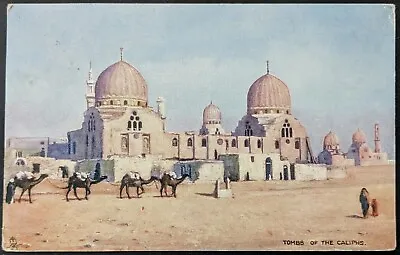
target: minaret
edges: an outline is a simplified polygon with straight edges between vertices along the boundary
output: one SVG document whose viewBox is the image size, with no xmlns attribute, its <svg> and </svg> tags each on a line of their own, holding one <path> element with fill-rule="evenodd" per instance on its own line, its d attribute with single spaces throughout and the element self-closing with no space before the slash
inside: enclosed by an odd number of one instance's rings
<svg viewBox="0 0 400 255">
<path fill-rule="evenodd" d="M 95 103 L 95 82 L 93 79 L 92 73 L 91 60 L 90 62 L 90 66 L 88 75 L 88 79 L 86 82 L 86 94 L 87 108 L 94 107 Z"/>
<path fill-rule="evenodd" d="M 381 147 L 379 135 L 379 125 L 380 124 L 376 123 L 374 129 L 374 135 L 375 149 L 375 153 L 380 153 L 381 151 Z"/>
<path fill-rule="evenodd" d="M 165 103 L 164 98 L 160 97 L 158 97 L 156 103 L 157 101 L 157 112 L 161 118 L 163 123 L 163 129 L 165 132 L 165 118 L 166 120 L 165 111 Z"/>
<path fill-rule="evenodd" d="M 164 98 L 160 97 L 158 97 L 156 103 L 157 101 L 157 112 L 163 120 L 164 118 L 165 120 L 165 103 Z"/>
</svg>

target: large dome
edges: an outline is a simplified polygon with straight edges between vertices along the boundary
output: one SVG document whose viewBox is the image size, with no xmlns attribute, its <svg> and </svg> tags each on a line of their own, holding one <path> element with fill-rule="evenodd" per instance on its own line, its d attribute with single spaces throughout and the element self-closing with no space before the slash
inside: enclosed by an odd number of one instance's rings
<svg viewBox="0 0 400 255">
<path fill-rule="evenodd" d="M 146 82 L 138 70 L 126 62 L 121 60 L 106 68 L 98 77 L 95 87 L 95 96 L 96 106 L 105 105 L 120 105 L 147 106 L 148 91 Z"/>
<path fill-rule="evenodd" d="M 323 146 L 324 149 L 332 148 L 338 146 L 339 146 L 339 140 L 336 134 L 331 131 L 324 137 Z"/>
<path fill-rule="evenodd" d="M 221 123 L 221 113 L 219 108 L 211 102 L 203 111 L 203 123 L 206 124 L 217 124 Z"/>
<path fill-rule="evenodd" d="M 355 144 L 361 144 L 366 143 L 366 137 L 363 131 L 359 129 L 357 129 L 355 133 L 352 136 L 352 142 Z"/>
<path fill-rule="evenodd" d="M 289 90 L 286 84 L 278 78 L 268 73 L 259 78 L 253 83 L 249 89 L 247 96 L 247 110 L 249 114 L 272 113 L 285 113 L 290 114 L 291 108 L 291 99 Z"/>
</svg>

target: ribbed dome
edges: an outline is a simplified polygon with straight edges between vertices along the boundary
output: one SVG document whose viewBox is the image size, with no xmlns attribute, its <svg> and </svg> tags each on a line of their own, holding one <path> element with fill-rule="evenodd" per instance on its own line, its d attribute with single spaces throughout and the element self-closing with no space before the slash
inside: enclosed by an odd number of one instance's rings
<svg viewBox="0 0 400 255">
<path fill-rule="evenodd" d="M 211 102 L 203 111 L 203 123 L 209 123 L 212 121 L 220 123 L 221 121 L 221 113 L 219 108 Z"/>
<path fill-rule="evenodd" d="M 330 147 L 334 147 L 339 145 L 339 140 L 336 134 L 331 131 L 324 137 L 323 146 L 324 149 L 330 146 Z"/>
<path fill-rule="evenodd" d="M 366 137 L 363 131 L 359 129 L 357 129 L 357 130 L 352 136 L 352 142 L 357 144 L 361 144 L 366 143 Z"/>
<path fill-rule="evenodd" d="M 276 113 L 278 109 L 280 113 L 285 113 L 290 111 L 291 105 L 291 99 L 289 90 L 286 84 L 278 78 L 273 75 L 269 74 L 265 74 L 258 79 L 253 83 L 249 89 L 247 96 L 247 105 L 248 113 L 269 113 L 271 110 Z"/>
<path fill-rule="evenodd" d="M 126 62 L 121 60 L 115 63 L 104 70 L 99 76 L 96 83 L 95 88 L 95 96 L 96 102 L 106 99 L 132 99 L 143 102 L 147 102 L 148 95 L 147 90 L 147 85 L 144 79 L 140 73 L 132 66 Z"/>
</svg>

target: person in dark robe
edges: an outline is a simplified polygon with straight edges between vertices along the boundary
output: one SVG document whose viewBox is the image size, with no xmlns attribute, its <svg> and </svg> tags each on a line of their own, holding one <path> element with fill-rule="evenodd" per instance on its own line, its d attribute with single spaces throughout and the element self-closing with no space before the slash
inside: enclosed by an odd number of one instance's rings
<svg viewBox="0 0 400 255">
<path fill-rule="evenodd" d="M 13 201 L 16 187 L 14 181 L 14 179 L 11 179 L 7 186 L 6 197 L 6 203 L 11 204 Z"/>
<path fill-rule="evenodd" d="M 363 212 L 363 218 L 367 218 L 368 216 L 368 212 L 370 204 L 370 200 L 369 193 L 366 188 L 362 188 L 360 193 L 359 200 L 361 204 L 362 214 Z"/>
</svg>

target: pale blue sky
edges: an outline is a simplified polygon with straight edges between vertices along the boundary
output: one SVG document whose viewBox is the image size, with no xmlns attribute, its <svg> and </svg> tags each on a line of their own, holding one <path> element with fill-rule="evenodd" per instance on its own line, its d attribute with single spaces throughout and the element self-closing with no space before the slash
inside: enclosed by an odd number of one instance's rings
<svg viewBox="0 0 400 255">
<path fill-rule="evenodd" d="M 394 155 L 395 60 L 394 47 L 394 20 L 392 7 L 383 5 L 218 5 L 90 4 L 42 5 L 14 5 L 8 17 L 6 72 L 6 136 L 66 136 L 67 131 L 80 128 L 85 108 L 85 81 L 91 59 L 96 78 L 102 70 L 119 60 L 119 48 L 124 46 L 124 60 L 136 67 L 147 81 L 149 90 L 149 105 L 156 107 L 155 99 L 161 95 L 166 99 L 167 129 L 171 131 L 198 130 L 201 125 L 203 109 L 211 100 L 222 109 L 224 129 L 232 131 L 246 111 L 246 98 L 248 89 L 255 80 L 265 73 L 265 60 L 270 60 L 270 72 L 285 81 L 291 92 L 293 114 L 302 122 L 311 138 L 314 154 L 320 151 L 324 135 L 331 130 L 338 134 L 343 150 L 347 151 L 353 133 L 359 126 L 366 133 L 369 145 L 373 148 L 373 126 L 375 122 L 380 122 L 382 146 L 390 155 Z"/>
</svg>

